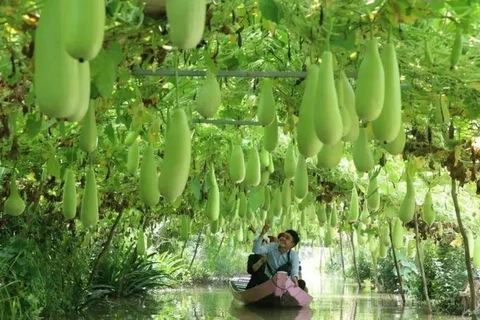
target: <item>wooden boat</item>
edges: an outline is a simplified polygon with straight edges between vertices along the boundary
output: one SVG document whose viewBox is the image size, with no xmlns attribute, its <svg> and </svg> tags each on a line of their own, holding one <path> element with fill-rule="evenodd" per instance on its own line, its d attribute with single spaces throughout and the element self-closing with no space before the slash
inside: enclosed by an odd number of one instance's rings
<svg viewBox="0 0 480 320">
<path fill-rule="evenodd" d="M 246 290 L 245 280 L 241 281 L 230 280 L 230 286 L 234 298 L 248 305 L 252 304 L 257 305 L 279 307 L 301 307 L 308 306 L 311 302 L 313 298 L 306 292 L 299 287 L 295 287 L 293 281 L 288 277 L 287 272 L 279 271 L 268 281 L 252 288 Z"/>
</svg>

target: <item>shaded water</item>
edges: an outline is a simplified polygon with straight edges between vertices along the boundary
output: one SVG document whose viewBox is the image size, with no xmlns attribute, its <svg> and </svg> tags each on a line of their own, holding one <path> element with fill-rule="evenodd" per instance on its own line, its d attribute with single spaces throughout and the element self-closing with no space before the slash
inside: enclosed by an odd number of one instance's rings
<svg viewBox="0 0 480 320">
<path fill-rule="evenodd" d="M 377 294 L 372 292 L 358 291 L 356 284 L 352 282 L 346 282 L 338 278 L 324 278 L 320 279 L 307 279 L 310 293 L 314 299 L 309 308 L 275 310 L 263 308 L 249 308 L 234 300 L 228 287 L 208 287 L 193 289 L 163 291 L 141 302 L 137 301 L 129 303 L 123 301 L 100 306 L 89 312 L 88 318 L 95 319 L 213 319 L 273 319 L 289 320 L 326 319 L 350 320 L 377 319 L 443 319 L 448 320 L 469 318 L 443 316 L 439 315 L 428 316 L 422 308 L 411 304 L 403 308 L 399 296 Z"/>
</svg>

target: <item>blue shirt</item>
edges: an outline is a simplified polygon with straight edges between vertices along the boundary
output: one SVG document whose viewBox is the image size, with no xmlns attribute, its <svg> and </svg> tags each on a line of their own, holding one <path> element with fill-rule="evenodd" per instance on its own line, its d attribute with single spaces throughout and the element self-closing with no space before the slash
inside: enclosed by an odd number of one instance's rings
<svg viewBox="0 0 480 320">
<path fill-rule="evenodd" d="M 288 251 L 282 253 L 278 250 L 279 244 L 277 243 L 271 243 L 266 245 L 262 245 L 263 238 L 259 237 L 255 242 L 252 251 L 257 254 L 267 255 L 267 261 L 272 270 L 277 270 L 281 266 L 288 262 Z M 290 250 L 291 276 L 292 280 L 295 277 L 299 278 L 299 259 L 298 255 L 294 250 Z M 265 274 L 270 278 L 274 275 L 270 273 L 269 267 L 265 267 Z"/>
</svg>

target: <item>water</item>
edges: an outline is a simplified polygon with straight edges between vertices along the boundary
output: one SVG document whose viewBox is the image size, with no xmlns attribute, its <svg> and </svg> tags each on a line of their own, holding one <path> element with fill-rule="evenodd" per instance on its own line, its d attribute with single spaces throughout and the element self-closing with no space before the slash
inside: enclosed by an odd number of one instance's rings
<svg viewBox="0 0 480 320">
<path fill-rule="evenodd" d="M 443 316 L 439 315 L 428 316 L 423 308 L 409 303 L 403 308 L 399 296 L 380 294 L 364 291 L 358 292 L 356 284 L 350 281 L 344 282 L 343 279 L 328 277 L 321 277 L 317 274 L 317 279 L 307 278 L 307 285 L 314 300 L 308 308 L 275 310 L 264 308 L 249 308 L 234 300 L 228 287 L 206 287 L 194 289 L 184 289 L 165 291 L 160 292 L 142 301 L 134 301 L 110 302 L 89 311 L 88 319 L 200 319 L 211 320 L 215 319 L 286 320 L 304 320 L 313 319 L 326 320 L 334 319 L 343 320 L 402 319 L 406 320 L 415 319 L 443 319 L 448 320 L 469 318 Z"/>
</svg>

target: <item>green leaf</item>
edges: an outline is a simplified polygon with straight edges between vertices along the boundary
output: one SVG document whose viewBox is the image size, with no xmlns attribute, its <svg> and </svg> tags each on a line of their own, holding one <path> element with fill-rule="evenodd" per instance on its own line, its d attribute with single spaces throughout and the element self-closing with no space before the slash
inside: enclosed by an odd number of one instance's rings
<svg viewBox="0 0 480 320">
<path fill-rule="evenodd" d="M 107 98 L 111 97 L 113 91 L 117 76 L 117 65 L 123 60 L 123 56 L 120 45 L 114 43 L 107 49 L 102 49 L 95 59 L 90 62 L 91 75 L 94 84 L 99 93 L 104 97 Z"/>
<path fill-rule="evenodd" d="M 25 127 L 25 131 L 27 135 L 31 138 L 35 137 L 38 133 L 40 133 L 42 125 L 42 118 L 34 114 L 30 114 L 27 119 Z"/>
<path fill-rule="evenodd" d="M 190 180 L 189 186 L 192 191 L 194 195 L 197 200 L 201 199 L 201 185 L 199 180 L 198 177 L 194 177 L 194 178 Z"/>
<path fill-rule="evenodd" d="M 261 13 L 264 18 L 273 22 L 277 23 L 282 19 L 283 15 L 278 6 L 274 0 L 260 0 L 259 3 L 259 8 Z"/>
<path fill-rule="evenodd" d="M 115 131 L 111 123 L 107 125 L 105 129 L 105 133 L 110 141 L 114 144 L 116 143 Z"/>
<path fill-rule="evenodd" d="M 250 207 L 250 209 L 254 212 L 263 204 L 264 200 L 264 187 L 255 187 L 250 190 L 249 199 L 248 199 Z"/>
</svg>

